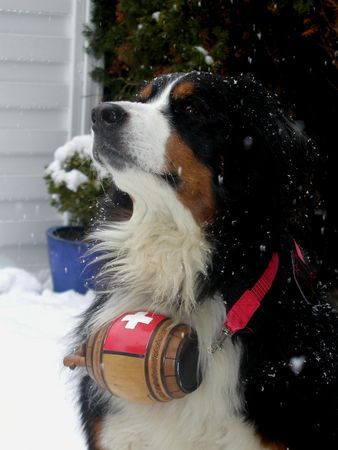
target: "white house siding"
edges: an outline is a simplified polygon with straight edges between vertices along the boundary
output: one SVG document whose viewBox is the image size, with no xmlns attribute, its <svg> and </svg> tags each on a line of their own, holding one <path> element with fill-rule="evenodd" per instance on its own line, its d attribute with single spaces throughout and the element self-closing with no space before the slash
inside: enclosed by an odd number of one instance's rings
<svg viewBox="0 0 338 450">
<path fill-rule="evenodd" d="M 92 83 L 88 74 L 90 67 L 90 61 L 84 51 L 85 44 L 82 34 L 83 24 L 88 22 L 90 13 L 90 0 L 0 0 L 0 266 L 14 265 L 35 271 L 47 267 L 46 240 L 45 233 L 47 228 L 60 222 L 60 218 L 54 209 L 49 206 L 49 199 L 42 176 L 44 167 L 51 160 L 54 150 L 75 135 L 89 132 L 89 111 L 99 98 L 99 88 Z"/>
</svg>

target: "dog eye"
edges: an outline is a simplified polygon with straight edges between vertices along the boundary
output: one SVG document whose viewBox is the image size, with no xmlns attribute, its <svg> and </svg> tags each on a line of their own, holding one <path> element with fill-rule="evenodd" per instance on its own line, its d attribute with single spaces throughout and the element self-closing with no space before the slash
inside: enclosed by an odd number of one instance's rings
<svg viewBox="0 0 338 450">
<path fill-rule="evenodd" d="M 191 104 L 187 104 L 186 106 L 185 104 L 184 110 L 186 113 L 191 114 L 196 114 L 198 113 L 198 109 L 195 105 Z"/>
</svg>

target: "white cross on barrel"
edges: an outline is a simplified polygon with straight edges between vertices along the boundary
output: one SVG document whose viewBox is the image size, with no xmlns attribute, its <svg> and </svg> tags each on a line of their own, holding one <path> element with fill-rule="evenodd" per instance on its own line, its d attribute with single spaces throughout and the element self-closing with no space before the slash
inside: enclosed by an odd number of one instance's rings
<svg viewBox="0 0 338 450">
<path fill-rule="evenodd" d="M 146 312 L 141 311 L 134 314 L 127 315 L 120 320 L 122 321 L 126 321 L 127 323 L 125 327 L 127 329 L 135 329 L 138 324 L 139 323 L 148 324 L 146 325 L 150 324 L 153 319 L 154 318 L 146 316 L 147 312 Z"/>
</svg>

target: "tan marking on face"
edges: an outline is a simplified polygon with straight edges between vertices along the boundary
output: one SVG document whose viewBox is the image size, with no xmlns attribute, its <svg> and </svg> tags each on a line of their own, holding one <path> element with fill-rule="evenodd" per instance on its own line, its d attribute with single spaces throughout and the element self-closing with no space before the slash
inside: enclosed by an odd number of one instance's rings
<svg viewBox="0 0 338 450">
<path fill-rule="evenodd" d="M 139 99 L 142 101 L 146 101 L 151 95 L 153 89 L 153 85 L 152 83 L 148 83 L 144 88 L 142 88 L 139 94 Z"/>
<path fill-rule="evenodd" d="M 194 92 L 194 87 L 193 83 L 189 81 L 188 81 L 183 82 L 178 84 L 173 88 L 172 95 L 175 100 L 182 99 L 190 95 Z"/>
<path fill-rule="evenodd" d="M 206 226 L 214 221 L 216 210 L 216 202 L 212 190 L 212 173 L 205 165 L 196 158 L 192 151 L 180 138 L 177 134 L 173 133 L 169 138 L 166 145 L 166 166 L 163 171 L 178 174 L 180 182 L 177 192 L 177 196 L 184 206 L 190 210 L 197 223 L 201 226 Z"/>
<path fill-rule="evenodd" d="M 264 449 L 269 450 L 287 450 L 287 446 L 279 442 L 267 440 L 265 437 L 259 436 Z"/>
</svg>

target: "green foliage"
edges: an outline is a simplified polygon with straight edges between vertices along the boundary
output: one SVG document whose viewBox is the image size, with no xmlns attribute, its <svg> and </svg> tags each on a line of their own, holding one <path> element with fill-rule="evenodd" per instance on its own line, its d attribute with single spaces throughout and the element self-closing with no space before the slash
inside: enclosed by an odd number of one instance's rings
<svg viewBox="0 0 338 450">
<path fill-rule="evenodd" d="M 84 33 L 89 41 L 89 52 L 96 57 L 104 60 L 104 67 L 96 67 L 92 73 L 93 78 L 105 86 L 105 99 L 127 99 L 133 97 L 140 84 L 156 75 L 169 72 L 197 70 L 210 71 L 226 74 L 234 71 L 247 71 L 255 73 L 256 69 L 251 62 L 264 44 L 264 57 L 269 54 L 268 64 L 278 66 L 285 53 L 291 53 L 290 39 L 296 43 L 297 39 L 301 40 L 321 29 L 324 35 L 326 28 L 325 23 L 318 25 L 317 17 L 325 17 L 324 2 L 317 0 L 267 0 L 259 2 L 252 0 L 242 2 L 234 0 L 93 0 L 92 21 L 94 25 L 86 27 Z M 257 38 L 257 32 L 268 38 L 269 42 Z M 266 62 L 261 60 L 260 72 Z M 202 53 L 195 48 L 203 48 L 206 53 Z M 280 70 L 277 66 L 273 70 Z"/>
<path fill-rule="evenodd" d="M 310 11 L 310 9 L 314 7 L 314 0 L 296 0 L 293 2 L 293 6 L 294 10 L 300 14 L 302 14 L 306 13 Z"/>
<path fill-rule="evenodd" d="M 97 212 L 98 206 L 97 200 L 111 185 L 111 180 L 107 178 L 100 179 L 90 157 L 81 151 L 75 152 L 63 160 L 56 160 L 46 168 L 44 176 L 51 199 L 51 205 L 56 208 L 61 213 L 67 213 L 68 221 L 70 225 L 78 225 L 87 228 L 90 222 Z M 86 177 L 86 180 L 77 186 L 70 189 L 66 181 L 61 181 L 57 176 L 61 172 L 64 174 L 64 178 L 73 171 L 78 171 Z"/>
<path fill-rule="evenodd" d="M 151 0 L 136 1 L 132 0 L 121 0 L 115 3 L 115 11 L 111 3 L 104 0 L 95 0 L 93 14 L 93 28 L 86 27 L 85 34 L 89 40 L 89 51 L 97 57 L 105 59 L 105 68 L 95 68 L 92 74 L 94 79 L 104 84 L 107 98 L 130 98 L 143 81 L 152 78 L 154 74 L 179 71 L 188 71 L 196 69 L 205 71 L 217 69 L 221 64 L 224 57 L 224 48 L 228 43 L 228 33 L 224 28 L 227 18 L 220 18 L 219 25 L 214 26 L 214 15 L 224 8 L 222 0 L 216 0 L 210 9 L 210 3 L 202 0 L 169 0 L 165 1 Z M 207 54 L 202 53 L 195 48 L 201 46 Z M 107 3 L 111 6 L 110 10 L 105 10 Z M 106 26 L 109 19 L 111 26 Z M 105 21 L 101 20 L 104 15 Z M 204 57 L 209 54 L 209 58 Z"/>
</svg>

